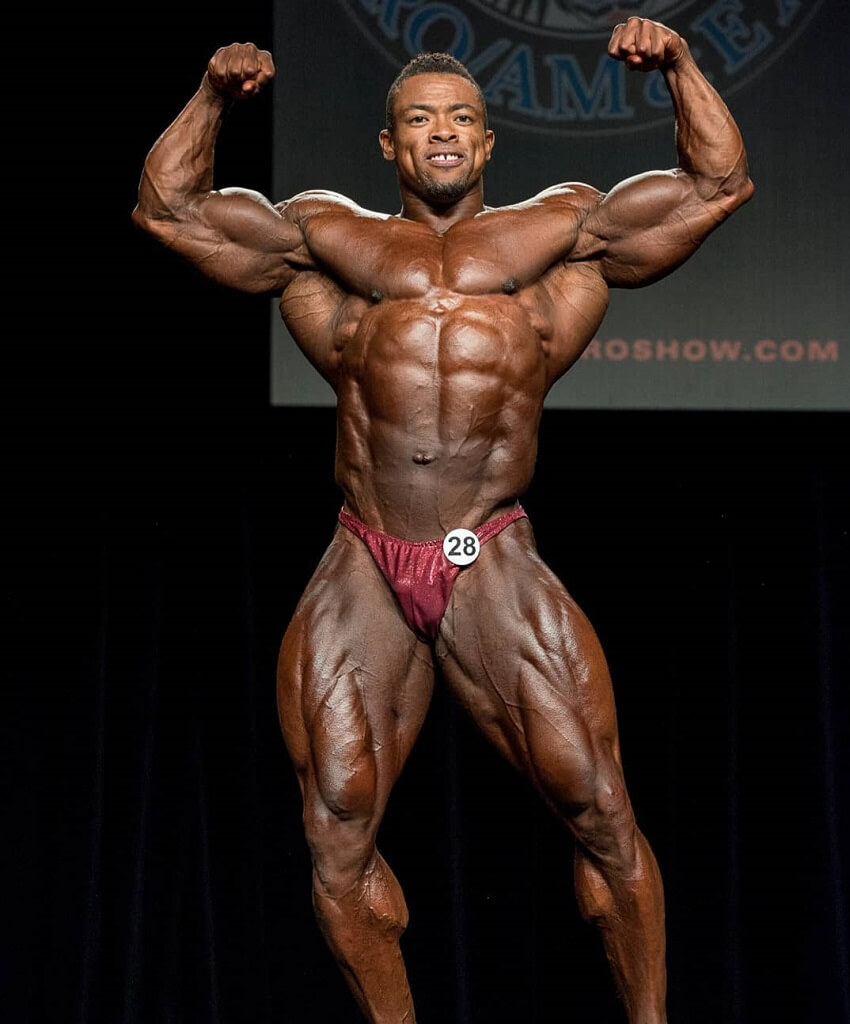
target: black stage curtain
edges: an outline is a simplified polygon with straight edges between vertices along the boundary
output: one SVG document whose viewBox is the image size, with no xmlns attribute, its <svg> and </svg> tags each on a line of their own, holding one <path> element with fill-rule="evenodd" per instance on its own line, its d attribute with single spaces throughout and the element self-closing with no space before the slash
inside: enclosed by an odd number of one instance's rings
<svg viewBox="0 0 850 1024">
<path fill-rule="evenodd" d="M 268 407 L 268 302 L 215 290 L 134 232 L 128 221 L 143 156 L 163 124 L 145 106 L 151 88 L 182 103 L 214 47 L 233 38 L 270 39 L 268 14 L 239 20 L 147 11 L 131 50 L 131 74 L 111 59 L 108 86 L 123 97 L 119 114 L 91 96 L 50 126 L 49 159 L 31 159 L 32 190 L 58 199 L 42 216 L 74 220 L 61 240 L 61 274 L 26 274 L 27 313 L 5 343 L 15 371 L 6 376 L 3 608 L 4 906 L 3 1019 L 11 1024 L 330 1024 L 357 1019 L 353 1003 L 314 925 L 297 787 L 277 728 L 273 674 L 280 636 L 333 528 L 340 498 L 333 484 L 333 412 Z M 662 867 L 668 900 L 670 1019 L 678 1024 L 831 1024 L 848 1019 L 848 555 L 847 418 L 841 414 L 549 412 L 544 418 L 537 480 L 525 500 L 541 551 L 594 622 L 612 665 L 631 798 Z M 380 843 L 405 888 L 412 919 L 404 943 L 422 1024 L 622 1021 L 597 939 L 579 919 L 572 894 L 570 841 L 525 782 L 511 773 L 438 688 L 431 713 L 389 808 Z M 232 127 L 229 153 L 256 161 L 252 187 L 268 188 L 268 107 L 261 104 Z M 176 41 L 174 67 L 144 56 L 159 34 Z M 107 28 L 74 26 L 102 57 Z"/>
<path fill-rule="evenodd" d="M 214 411 L 202 403 L 187 421 L 184 410 L 102 409 L 98 426 L 53 436 L 50 482 L 6 519 L 4 752 L 8 760 L 3 845 L 15 856 L 4 902 L 11 908 L 12 1020 L 23 1022 L 336 1022 L 357 1016 L 312 919 L 298 792 L 275 721 L 274 674 L 277 645 L 300 592 L 330 535 L 339 499 L 331 482 L 334 423 L 330 410 Z M 820 1024 L 847 1019 L 846 949 L 848 513 L 844 446 L 832 415 L 557 414 L 545 417 L 538 480 L 525 500 L 542 550 L 595 623 L 613 667 L 627 776 L 641 825 L 655 847 L 667 886 L 671 1021 Z M 571 843 L 526 784 L 505 767 L 441 690 L 388 811 L 381 846 L 405 887 L 412 923 L 404 941 L 423 1022 L 620 1021 L 596 938 L 578 918 L 571 890 Z"/>
</svg>

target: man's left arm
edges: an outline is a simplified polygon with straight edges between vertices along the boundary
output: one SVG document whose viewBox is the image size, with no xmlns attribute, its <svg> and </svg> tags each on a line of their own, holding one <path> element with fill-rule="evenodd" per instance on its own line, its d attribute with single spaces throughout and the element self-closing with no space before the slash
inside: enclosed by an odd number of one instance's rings
<svg viewBox="0 0 850 1024">
<path fill-rule="evenodd" d="M 671 170 L 650 172 L 633 177 L 612 188 L 588 213 L 578 245 L 568 259 L 596 259 L 609 286 L 637 287 L 661 278 L 685 261 L 714 229 L 754 194 L 742 137 L 725 103 L 699 70 L 684 39 L 664 25 L 646 19 L 632 18 L 615 29 L 607 52 L 636 72 L 661 69 L 675 108 L 678 166 Z"/>
</svg>

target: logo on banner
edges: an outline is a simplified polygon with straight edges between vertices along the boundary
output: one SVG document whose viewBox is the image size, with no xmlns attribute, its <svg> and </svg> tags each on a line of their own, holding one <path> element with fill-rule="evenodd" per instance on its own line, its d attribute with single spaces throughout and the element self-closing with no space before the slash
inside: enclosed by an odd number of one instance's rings
<svg viewBox="0 0 850 1024">
<path fill-rule="evenodd" d="M 447 51 L 463 62 L 481 85 L 492 120 L 535 131 L 563 134 L 609 134 L 640 130 L 669 117 L 670 101 L 661 73 L 629 73 L 624 63 L 607 57 L 607 43 L 614 25 L 633 15 L 664 22 L 686 38 L 702 70 L 724 96 L 758 75 L 795 40 L 823 0 L 719 0 L 707 5 L 701 0 L 455 0 L 446 3 L 429 0 L 339 0 L 360 30 L 381 50 L 397 70 L 412 57 L 424 51 Z"/>
</svg>

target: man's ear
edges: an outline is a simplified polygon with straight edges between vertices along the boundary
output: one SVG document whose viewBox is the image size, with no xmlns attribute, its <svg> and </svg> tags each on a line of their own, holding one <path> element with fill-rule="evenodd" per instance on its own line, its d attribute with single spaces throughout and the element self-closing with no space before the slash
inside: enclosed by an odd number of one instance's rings
<svg viewBox="0 0 850 1024">
<path fill-rule="evenodd" d="M 492 154 L 492 150 L 495 143 L 495 135 L 493 131 L 488 128 L 485 132 L 485 144 L 486 160 L 490 160 Z"/>
<path fill-rule="evenodd" d="M 379 135 L 379 143 L 385 160 L 392 161 L 395 159 L 395 152 L 391 129 L 382 129 Z"/>
</svg>

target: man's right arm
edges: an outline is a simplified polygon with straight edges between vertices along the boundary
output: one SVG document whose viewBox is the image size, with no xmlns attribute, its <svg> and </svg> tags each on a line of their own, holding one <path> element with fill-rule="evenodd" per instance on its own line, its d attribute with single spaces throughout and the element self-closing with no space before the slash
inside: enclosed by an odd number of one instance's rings
<svg viewBox="0 0 850 1024">
<path fill-rule="evenodd" d="M 219 49 L 210 61 L 198 91 L 153 146 L 146 158 L 139 188 L 138 201 L 132 215 L 134 222 L 218 283 L 251 293 L 280 292 L 292 278 L 297 267 L 313 267 L 295 206 L 275 206 L 257 192 L 235 188 L 213 190 L 214 148 L 225 110 L 230 104 L 257 94 L 275 75 L 271 55 L 251 44 L 234 44 Z"/>
</svg>

